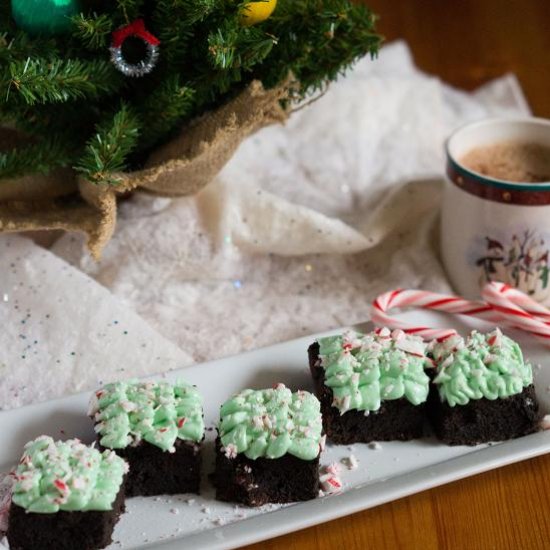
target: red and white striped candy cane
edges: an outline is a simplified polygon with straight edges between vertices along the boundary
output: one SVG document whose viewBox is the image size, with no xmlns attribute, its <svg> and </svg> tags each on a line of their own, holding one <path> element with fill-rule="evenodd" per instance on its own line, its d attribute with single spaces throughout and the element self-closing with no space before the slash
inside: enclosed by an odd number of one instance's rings
<svg viewBox="0 0 550 550">
<path fill-rule="evenodd" d="M 490 282 L 485 286 L 484 291 L 485 293 L 493 291 L 503 295 L 512 301 L 517 306 L 521 307 L 523 310 L 547 324 L 550 324 L 550 309 L 537 302 L 521 291 L 507 284 L 500 282 Z"/>
<path fill-rule="evenodd" d="M 472 316 L 512 328 L 520 329 L 532 335 L 550 346 L 550 310 L 539 304 L 522 292 L 503 283 L 491 282 L 484 287 L 482 294 L 485 301 L 472 301 L 459 297 L 418 290 L 396 290 L 388 292 L 378 297 L 373 304 L 370 317 L 376 325 L 392 328 L 399 328 L 410 334 L 416 334 L 428 339 L 443 339 L 457 333 L 454 329 L 436 329 L 424 326 L 415 326 L 398 319 L 388 313 L 394 308 L 414 307 L 439 311 L 448 313 Z"/>
<path fill-rule="evenodd" d="M 381 295 L 374 302 L 371 309 L 371 319 L 376 325 L 392 328 L 398 328 L 410 334 L 416 334 L 427 340 L 434 339 L 443 339 L 458 333 L 453 329 L 436 329 L 424 326 L 415 326 L 398 319 L 388 313 L 393 309 L 412 307 L 439 311 L 448 313 L 472 316 L 492 322 L 500 322 L 501 318 L 488 303 L 477 301 L 471 301 L 460 297 L 419 290 L 408 290 L 398 289 Z"/>
<path fill-rule="evenodd" d="M 547 345 L 550 345 L 550 311 L 539 304 L 535 302 L 522 292 L 503 283 L 492 282 L 483 287 L 482 296 L 486 301 L 501 317 L 503 321 L 508 325 L 522 330 L 531 334 L 536 337 Z"/>
</svg>

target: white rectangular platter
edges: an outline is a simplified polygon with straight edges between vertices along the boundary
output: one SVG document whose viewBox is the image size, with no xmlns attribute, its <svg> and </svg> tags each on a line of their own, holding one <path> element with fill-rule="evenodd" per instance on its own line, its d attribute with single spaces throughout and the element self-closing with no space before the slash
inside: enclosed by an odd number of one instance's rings
<svg viewBox="0 0 550 550">
<path fill-rule="evenodd" d="M 409 442 L 382 443 L 378 451 L 367 445 L 339 446 L 328 445 L 322 457 L 322 465 L 340 461 L 354 454 L 360 465 L 354 470 L 343 469 L 344 486 L 341 493 L 323 497 L 313 501 L 285 506 L 266 506 L 259 509 L 247 509 L 216 501 L 207 477 L 213 466 L 213 442 L 216 432 L 212 428 L 207 434 L 205 445 L 204 476 L 201 496 L 184 495 L 171 497 L 137 498 L 127 501 L 127 511 L 116 528 L 112 548 L 159 548 L 165 550 L 185 548 L 204 549 L 228 549 L 255 542 L 324 522 L 468 476 L 550 452 L 550 431 L 540 432 L 510 442 L 478 447 L 448 447 L 430 438 Z M 232 394 L 246 387 L 264 388 L 281 381 L 293 389 L 312 389 L 307 362 L 307 347 L 316 337 L 310 336 L 259 350 L 169 373 L 165 378 L 172 380 L 182 376 L 199 387 L 204 396 L 206 425 L 211 428 L 215 426 L 220 404 Z M 7 472 L 17 461 L 25 442 L 43 433 L 58 438 L 78 437 L 91 443 L 94 435 L 86 413 L 89 394 L 82 394 L 0 413 L 0 472 Z M 519 338 L 527 356 L 535 366 L 535 383 L 541 404 L 547 414 L 550 410 L 550 353 L 528 337 Z M 435 326 L 447 326 L 451 323 L 464 333 L 475 325 L 472 321 L 451 319 L 428 312 L 415 312 L 403 316 L 420 324 Z M 369 324 L 356 328 L 370 331 Z"/>
</svg>

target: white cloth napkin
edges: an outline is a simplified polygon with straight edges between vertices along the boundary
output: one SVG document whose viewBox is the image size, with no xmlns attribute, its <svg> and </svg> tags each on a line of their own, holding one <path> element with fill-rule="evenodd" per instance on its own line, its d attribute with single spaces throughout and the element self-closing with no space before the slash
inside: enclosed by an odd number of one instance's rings
<svg viewBox="0 0 550 550">
<path fill-rule="evenodd" d="M 437 255 L 438 215 L 444 165 L 443 142 L 448 133 L 459 124 L 489 115 L 529 113 L 522 92 L 513 76 L 505 76 L 468 95 L 416 70 L 406 44 L 398 43 L 385 47 L 377 61 L 365 59 L 315 103 L 295 114 L 285 127 L 270 127 L 247 139 L 214 183 L 196 197 L 170 200 L 136 194 L 122 205 L 116 234 L 99 264 L 89 258 L 79 237 L 65 235 L 51 250 L 76 268 L 48 259 L 66 278 L 27 298 L 27 307 L 56 308 L 59 323 L 64 314 L 70 317 L 49 344 L 49 354 L 34 360 L 33 386 L 28 385 L 31 369 L 16 358 L 21 349 L 12 347 L 15 328 L 0 340 L 9 370 L 9 388 L 27 385 L 22 399 L 2 389 L 2 403 L 7 407 L 76 390 L 100 378 L 111 377 L 117 366 L 128 369 L 126 375 L 160 371 L 160 362 L 139 359 L 139 346 L 115 356 L 105 352 L 90 371 L 74 362 L 55 363 L 59 354 L 75 350 L 93 355 L 94 337 L 118 311 L 133 309 L 157 331 L 182 349 L 181 363 L 211 359 L 333 327 L 364 321 L 374 295 L 395 286 L 423 287 L 434 290 L 450 290 Z M 100 317 L 92 316 L 92 289 L 103 297 L 105 306 Z M 129 348 L 121 333 L 110 331 L 111 347 Z M 84 271 L 114 295 L 93 284 L 75 286 L 71 281 L 90 281 L 78 271 Z M 63 380 L 61 391 L 51 379 Z M 145 331 L 146 322 L 133 318 Z M 41 279 L 27 269 L 32 281 Z M 74 301 L 87 300 L 85 308 Z"/>
<path fill-rule="evenodd" d="M 0 342 L 0 409 L 15 407 L 84 390 L 91 390 L 107 381 L 171 370 L 190 363 L 191 358 L 172 343 L 160 335 L 132 310 L 124 306 L 106 289 L 50 252 L 21 237 L 4 235 L 0 237 Z"/>
</svg>

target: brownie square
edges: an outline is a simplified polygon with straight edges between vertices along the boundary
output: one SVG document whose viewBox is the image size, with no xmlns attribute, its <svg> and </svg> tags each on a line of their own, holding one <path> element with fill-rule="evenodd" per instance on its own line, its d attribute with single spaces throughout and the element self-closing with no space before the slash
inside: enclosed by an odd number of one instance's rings
<svg viewBox="0 0 550 550">
<path fill-rule="evenodd" d="M 317 497 L 319 493 L 319 460 L 324 441 L 320 408 L 320 404 L 314 395 L 304 391 L 292 393 L 283 383 L 271 389 L 261 390 L 244 390 L 222 405 L 216 445 L 216 467 L 213 476 L 217 500 L 234 502 L 250 506 L 258 506 L 268 503 L 286 503 L 309 500 Z"/>
<path fill-rule="evenodd" d="M 253 507 L 260 506 L 269 503 L 287 503 L 310 500 L 316 498 L 319 493 L 319 456 L 312 460 L 307 461 L 288 454 L 276 459 L 270 459 L 262 457 L 253 460 L 240 453 L 234 458 L 227 457 L 218 438 L 216 442 L 216 467 L 214 477 L 214 484 L 216 488 L 216 499 L 229 502 L 233 502 Z"/>
<path fill-rule="evenodd" d="M 164 381 L 158 382 L 147 381 L 143 382 L 132 380 L 107 385 L 92 396 L 89 414 L 94 419 L 99 447 L 111 449 L 129 462 L 130 469 L 126 484 L 126 496 L 148 496 L 164 494 L 200 493 L 201 443 L 204 438 L 204 423 L 201 397 L 195 387 L 181 380 L 173 384 Z"/>
<path fill-rule="evenodd" d="M 308 348 L 309 364 L 315 386 L 316 394 L 321 403 L 324 430 L 328 439 L 337 444 L 368 443 L 374 441 L 388 441 L 397 440 L 406 441 L 422 437 L 424 433 L 426 410 L 426 403 L 414 405 L 405 398 L 381 401 L 379 409 L 366 413 L 362 410 L 350 409 L 343 413 L 334 405 L 334 395 L 332 389 L 325 384 L 325 370 L 321 363 L 319 342 L 315 342 Z"/>
<path fill-rule="evenodd" d="M 534 386 L 530 385 L 520 393 L 508 397 L 491 400 L 484 398 L 472 400 L 467 405 L 456 405 L 452 407 L 446 402 L 442 402 L 436 387 L 432 387 L 429 398 L 428 413 L 430 421 L 436 435 L 440 440 L 448 445 L 474 445 L 486 442 L 494 442 L 512 439 L 536 432 L 541 416 L 535 392 Z"/>
<path fill-rule="evenodd" d="M 488 333 L 473 331 L 465 339 L 457 335 L 439 341 L 435 341 L 429 346 L 437 368 L 431 373 L 432 381 L 428 404 L 428 416 L 437 438 L 449 445 L 475 445 L 481 443 L 512 439 L 537 431 L 541 415 L 533 383 L 532 367 L 523 357 L 519 344 L 505 335 L 498 328 Z"/>
<path fill-rule="evenodd" d="M 201 446 L 195 443 L 178 439 L 175 443 L 175 452 L 171 453 L 163 451 L 155 446 L 143 441 L 136 446 L 129 446 L 123 449 L 116 449 L 117 455 L 127 460 L 130 468 L 126 481 L 126 497 L 142 496 L 167 495 L 187 493 L 200 493 L 201 466 Z"/>
<path fill-rule="evenodd" d="M 75 440 L 54 442 L 50 437 L 42 436 L 27 444 L 22 458 L 15 472 L 15 481 L 9 513 L 7 537 L 11 550 L 55 549 L 60 550 L 93 550 L 106 547 L 112 542 L 113 529 L 124 509 L 124 483 L 127 467 L 126 462 L 109 450 L 102 453 Z"/>
<path fill-rule="evenodd" d="M 122 486 L 110 511 L 61 511 L 49 514 L 37 513 L 30 513 L 21 507 L 12 503 L 9 513 L 9 524 L 7 534 L 10 550 L 34 550 L 41 549 L 70 550 L 94 550 L 104 548 L 111 544 L 113 531 L 115 526 L 124 510 L 124 489 Z"/>
</svg>

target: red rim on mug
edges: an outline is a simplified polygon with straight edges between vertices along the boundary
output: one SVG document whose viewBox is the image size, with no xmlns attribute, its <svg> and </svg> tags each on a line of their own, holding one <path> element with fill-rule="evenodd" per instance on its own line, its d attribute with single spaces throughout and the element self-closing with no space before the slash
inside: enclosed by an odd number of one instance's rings
<svg viewBox="0 0 550 550">
<path fill-rule="evenodd" d="M 484 137 L 476 143 L 476 147 L 493 144 L 499 141 L 499 136 L 506 135 L 506 141 L 530 142 L 550 146 L 550 121 L 545 119 L 528 117 L 528 118 L 495 118 L 467 124 L 456 130 L 446 143 L 447 166 L 446 170 L 449 180 L 466 192 L 491 201 L 513 204 L 538 206 L 550 204 L 550 181 L 537 183 L 524 183 L 510 182 L 475 172 L 462 165 L 458 159 L 471 149 L 463 144 L 470 142 L 469 135 L 479 135 L 485 131 Z M 506 126 L 506 133 L 500 130 Z"/>
</svg>

